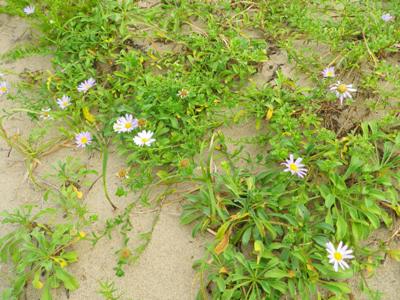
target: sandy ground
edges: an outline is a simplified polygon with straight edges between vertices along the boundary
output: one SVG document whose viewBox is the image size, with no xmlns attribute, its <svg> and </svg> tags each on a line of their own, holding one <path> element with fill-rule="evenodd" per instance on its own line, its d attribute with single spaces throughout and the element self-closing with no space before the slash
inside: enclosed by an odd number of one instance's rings
<svg viewBox="0 0 400 300">
<path fill-rule="evenodd" d="M 150 243 L 138 262 L 134 265 L 125 267 L 126 275 L 121 278 L 115 277 L 113 269 L 116 261 L 115 251 L 120 247 L 119 235 L 115 235 L 111 240 L 104 238 L 93 248 L 89 242 L 84 241 L 77 245 L 76 249 L 79 254 L 79 262 L 71 265 L 69 269 L 79 280 L 81 287 L 76 291 L 71 293 L 69 299 L 102 299 L 96 292 L 99 288 L 99 281 L 112 279 L 123 294 L 122 299 L 161 300 L 187 300 L 194 299 L 198 286 L 196 275 L 192 267 L 193 262 L 202 256 L 207 239 L 207 237 L 191 238 L 191 228 L 179 225 L 180 203 L 163 206 Z M 4 141 L 0 141 L 0 190 L 3 196 L 0 202 L 0 211 L 13 209 L 24 203 L 43 204 L 41 192 L 36 192 L 26 178 L 26 170 L 22 156 L 8 147 Z M 0 53 L 4 53 L 19 43 L 26 43 L 32 40 L 32 30 L 21 18 L 0 15 Z M 370 287 L 381 289 L 385 294 L 382 299 L 392 300 L 400 299 L 400 265 L 389 259 L 377 270 L 377 276 L 369 280 Z M 18 81 L 18 74 L 27 70 L 31 71 L 51 69 L 50 57 L 30 57 L 13 63 L 0 62 L 0 72 L 6 73 L 6 80 L 12 82 Z M 98 153 L 92 154 L 71 148 L 65 148 L 43 159 L 37 170 L 37 174 L 44 174 L 49 171 L 49 166 L 59 160 L 64 160 L 66 156 L 79 157 L 91 167 L 99 171 L 101 170 L 101 160 Z M 97 182 L 86 195 L 85 200 L 91 212 L 99 215 L 99 220 L 95 225 L 95 229 L 102 229 L 106 219 L 116 215 L 111 210 L 105 199 L 101 183 Z M 289 65 L 284 53 L 276 53 L 271 59 L 253 79 L 258 86 L 270 80 L 276 68 L 282 67 L 287 75 L 293 74 L 293 66 Z M 141 209 L 131 213 L 134 229 L 131 233 L 132 239 L 130 246 L 134 248 L 137 235 L 150 229 L 155 216 L 154 212 Z M 22 116 L 17 116 L 6 123 L 9 134 L 27 134 L 32 126 L 31 122 Z M 124 165 L 123 161 L 114 155 L 110 155 L 108 184 L 112 196 L 119 183 L 114 174 Z M 227 136 L 235 136 L 236 140 L 254 134 L 255 124 L 251 122 L 239 128 L 228 127 L 223 130 Z M 122 208 L 137 196 L 129 194 L 128 198 L 116 198 L 117 206 Z M 54 299 L 68 299 L 63 289 L 54 292 Z M 0 101 L 0 110 L 9 108 L 13 105 L 3 97 Z M 246 150 L 253 154 L 261 150 L 252 144 Z M 356 299 L 367 299 L 355 288 L 353 293 Z M 26 299 L 39 299 L 34 293 L 29 293 Z M 7 281 L 0 277 L 0 291 L 5 285 Z M 8 227 L 0 227 L 0 235 L 6 231 Z M 0 266 L 0 270 L 6 270 L 6 266 Z M 299 80 L 307 80 L 302 78 L 293 78 Z M 230 151 L 235 146 L 229 146 Z M 175 199 L 168 199 L 171 203 Z M 236 143 L 231 140 L 232 145 Z M 384 235 L 389 233 L 384 231 Z"/>
</svg>

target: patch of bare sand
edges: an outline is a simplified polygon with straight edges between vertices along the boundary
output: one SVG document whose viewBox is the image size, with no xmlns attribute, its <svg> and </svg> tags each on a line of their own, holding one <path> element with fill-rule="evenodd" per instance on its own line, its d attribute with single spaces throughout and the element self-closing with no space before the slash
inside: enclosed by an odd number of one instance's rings
<svg viewBox="0 0 400 300">
<path fill-rule="evenodd" d="M 353 296 L 353 299 L 362 300 L 376 299 L 389 300 L 398 300 L 400 297 L 400 264 L 388 255 L 384 256 L 384 252 L 380 254 L 384 259 L 381 264 L 374 273 L 370 274 L 364 273 L 368 287 L 374 292 L 374 295 L 380 295 L 380 298 L 374 298 L 361 291 L 359 287 L 361 274 L 358 274 L 349 282 L 353 288 L 352 292 Z M 372 247 L 378 248 L 381 241 L 390 241 L 388 245 L 389 248 L 395 250 L 400 250 L 400 239 L 397 235 L 393 235 L 397 232 L 395 231 L 400 229 L 398 221 L 393 230 L 382 228 L 373 233 L 369 239 L 365 243 Z"/>
<path fill-rule="evenodd" d="M 18 45 L 18 44 L 30 41 L 32 38 L 32 33 L 33 31 L 29 25 L 20 18 L 6 15 L 2 14 L 0 17 L 0 26 L 1 30 L 0 41 L 0 53 L 4 53 L 12 49 Z"/>
<path fill-rule="evenodd" d="M 282 49 L 277 49 L 273 48 L 269 53 L 269 57 L 268 61 L 264 62 L 261 67 L 260 71 L 253 75 L 250 79 L 250 83 L 254 83 L 257 88 L 261 88 L 266 85 L 275 86 L 275 80 L 277 77 L 279 71 L 284 77 L 293 81 L 296 85 L 304 87 L 309 87 L 314 85 L 311 80 L 305 73 L 301 73 L 296 70 L 295 64 L 290 61 L 288 55 L 286 51 Z"/>
</svg>

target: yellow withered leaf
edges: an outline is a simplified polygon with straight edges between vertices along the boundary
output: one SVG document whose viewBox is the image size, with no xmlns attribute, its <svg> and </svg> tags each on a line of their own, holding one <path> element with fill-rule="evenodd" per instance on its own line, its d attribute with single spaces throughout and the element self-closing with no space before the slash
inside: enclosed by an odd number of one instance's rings
<svg viewBox="0 0 400 300">
<path fill-rule="evenodd" d="M 313 271 L 315 271 L 314 265 L 313 267 L 311 264 L 307 264 L 306 266 L 308 270 Z"/>
<path fill-rule="evenodd" d="M 52 80 L 52 76 L 51 75 L 47 78 L 46 85 L 47 88 L 50 92 L 50 87 Z"/>
<path fill-rule="evenodd" d="M 227 247 L 229 244 L 229 238 L 231 233 L 229 229 L 224 235 L 220 242 L 218 244 L 215 248 L 215 253 L 218 255 L 225 251 Z"/>
<path fill-rule="evenodd" d="M 82 199 L 83 197 L 83 192 L 79 191 L 73 184 L 72 187 L 74 191 L 75 192 L 78 199 Z"/>
<path fill-rule="evenodd" d="M 400 249 L 390 249 L 392 250 L 388 250 L 387 252 L 391 258 L 397 261 L 400 261 Z"/>
<path fill-rule="evenodd" d="M 64 260 L 64 259 L 56 257 L 53 257 L 53 260 L 60 265 L 61 268 L 63 268 L 67 266 L 68 265 L 67 261 Z"/>
<path fill-rule="evenodd" d="M 250 214 L 248 213 L 236 213 L 238 214 L 234 214 L 230 216 L 230 220 L 232 221 L 244 218 L 248 216 Z"/>
<path fill-rule="evenodd" d="M 289 270 L 288 273 L 288 277 L 290 278 L 294 278 L 296 274 L 295 273 L 293 270 Z"/>
<path fill-rule="evenodd" d="M 92 114 L 90 112 L 88 107 L 83 107 L 82 110 L 83 115 L 86 120 L 91 123 L 94 123 L 95 121 L 95 116 Z"/>
<path fill-rule="evenodd" d="M 269 108 L 266 114 L 266 120 L 270 120 L 272 118 L 274 110 L 272 109 L 274 108 Z"/>
<path fill-rule="evenodd" d="M 82 199 L 83 197 L 83 192 L 82 192 L 78 190 L 77 192 L 76 190 L 76 195 L 78 199 Z"/>
<path fill-rule="evenodd" d="M 32 284 L 34 288 L 38 289 L 42 289 L 43 288 L 43 284 L 40 280 L 34 281 L 36 280 L 32 281 Z"/>
</svg>

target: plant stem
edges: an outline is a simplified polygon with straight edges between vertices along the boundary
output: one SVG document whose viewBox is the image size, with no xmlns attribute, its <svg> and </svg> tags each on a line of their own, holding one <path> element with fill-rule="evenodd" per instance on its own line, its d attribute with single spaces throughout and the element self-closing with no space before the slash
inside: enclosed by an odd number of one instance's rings
<svg viewBox="0 0 400 300">
<path fill-rule="evenodd" d="M 107 185 L 107 180 L 106 176 L 107 172 L 108 152 L 108 149 L 106 145 L 103 146 L 103 152 L 102 150 L 103 156 L 102 171 L 103 187 L 106 199 L 113 209 L 114 211 L 118 208 L 117 207 L 112 201 L 109 195 Z"/>
</svg>

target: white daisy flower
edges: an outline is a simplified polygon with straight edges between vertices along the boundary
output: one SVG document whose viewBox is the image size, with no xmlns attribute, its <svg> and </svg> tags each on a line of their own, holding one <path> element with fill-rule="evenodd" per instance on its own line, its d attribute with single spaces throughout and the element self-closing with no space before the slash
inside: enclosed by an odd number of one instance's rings
<svg viewBox="0 0 400 300">
<path fill-rule="evenodd" d="M 35 11 L 35 7 L 32 5 L 28 5 L 30 6 L 26 6 L 23 10 L 26 15 L 30 15 L 34 13 Z"/>
<path fill-rule="evenodd" d="M 389 22 L 393 20 L 394 20 L 394 16 L 393 16 L 388 13 L 386 13 L 382 15 L 381 18 L 384 22 Z"/>
<path fill-rule="evenodd" d="M 177 96 L 181 98 L 185 98 L 189 95 L 189 91 L 185 89 L 181 89 L 177 94 Z"/>
<path fill-rule="evenodd" d="M 283 163 L 281 164 L 283 165 L 287 168 L 283 170 L 285 171 L 283 172 L 289 172 L 293 175 L 296 175 L 302 178 L 305 176 L 308 170 L 306 169 L 304 164 L 301 163 L 302 159 L 303 158 L 297 158 L 295 161 L 293 154 L 290 154 L 289 159 L 288 159 Z"/>
<path fill-rule="evenodd" d="M 51 108 L 43 108 L 41 111 L 40 118 L 43 120 L 52 120 L 53 118 L 50 114 Z"/>
<path fill-rule="evenodd" d="M 71 98 L 69 96 L 63 95 L 61 98 L 57 99 L 57 103 L 62 110 L 65 110 L 67 107 L 71 105 Z"/>
<path fill-rule="evenodd" d="M 91 144 L 92 140 L 92 137 L 90 132 L 82 132 L 75 135 L 75 141 L 77 145 L 77 147 L 85 148 L 86 146 Z"/>
<path fill-rule="evenodd" d="M 344 244 L 341 240 L 336 250 L 334 246 L 330 241 L 326 245 L 326 249 L 328 253 L 329 263 L 333 264 L 333 265 L 335 272 L 338 272 L 339 266 L 344 270 L 350 266 L 346 263 L 345 259 L 350 259 L 354 258 L 353 254 L 352 256 L 353 250 L 349 249 L 347 245 L 343 245 Z"/>
<path fill-rule="evenodd" d="M 96 83 L 95 79 L 91 78 L 88 78 L 90 79 L 84 81 L 79 84 L 78 88 L 77 88 L 79 92 L 81 92 L 85 93 L 96 84 Z"/>
<path fill-rule="evenodd" d="M 352 98 L 352 97 L 351 93 L 357 91 L 353 86 L 352 84 L 344 84 L 339 81 L 338 82 L 332 85 L 331 84 L 330 90 L 335 92 L 337 94 L 336 95 L 340 101 L 340 104 L 343 105 L 343 103 L 344 99 L 348 98 Z"/>
<path fill-rule="evenodd" d="M 154 133 L 150 131 L 143 130 L 143 131 L 138 133 L 134 138 L 133 140 L 135 144 L 141 147 L 145 145 L 148 146 L 150 146 L 156 140 L 152 138 L 152 137 Z"/>
<path fill-rule="evenodd" d="M 130 114 L 126 114 L 126 115 L 119 118 L 117 120 L 114 124 L 113 127 L 114 131 L 118 133 L 129 132 L 130 132 L 136 128 L 138 127 L 138 120 L 135 118 Z"/>
<path fill-rule="evenodd" d="M 325 79 L 326 78 L 334 78 L 335 76 L 335 68 L 333 67 L 328 67 L 326 68 L 322 71 L 322 74 Z"/>
<path fill-rule="evenodd" d="M 1 96 L 8 93 L 8 87 L 7 82 L 3 81 L 1 82 L 0 83 L 0 96 Z"/>
</svg>

